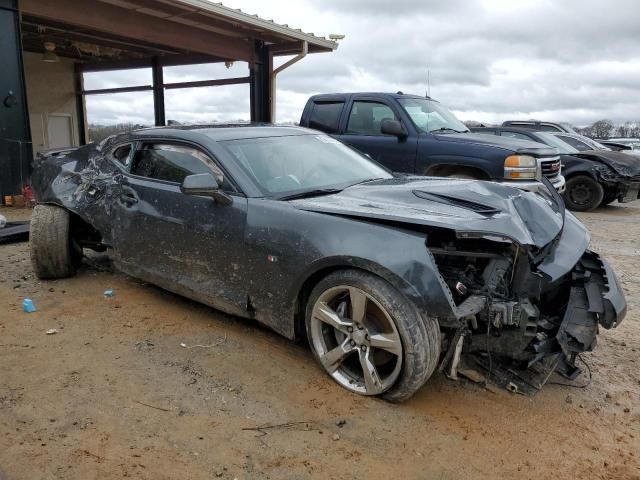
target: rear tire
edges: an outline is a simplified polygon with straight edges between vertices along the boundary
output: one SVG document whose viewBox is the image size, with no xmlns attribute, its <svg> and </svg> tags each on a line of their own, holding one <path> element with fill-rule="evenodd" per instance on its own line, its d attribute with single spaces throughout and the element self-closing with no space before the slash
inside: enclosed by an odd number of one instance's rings
<svg viewBox="0 0 640 480">
<path fill-rule="evenodd" d="M 566 183 L 566 189 L 563 195 L 566 205 L 570 210 L 579 211 L 590 211 L 598 207 L 603 200 L 604 194 L 604 189 L 596 180 L 589 176 L 579 175 L 570 178 Z"/>
<path fill-rule="evenodd" d="M 414 305 L 384 279 L 360 270 L 342 270 L 330 274 L 318 283 L 311 293 L 306 310 L 306 329 L 312 352 L 318 361 L 335 381 L 348 390 L 363 395 L 379 395 L 389 401 L 398 402 L 408 399 L 425 383 L 435 370 L 440 354 L 440 329 L 436 319 L 422 316 Z M 364 365 L 373 365 L 372 375 L 365 375 Z M 361 308 L 353 307 L 360 302 Z M 361 316 L 355 311 L 363 311 Z"/>
<path fill-rule="evenodd" d="M 30 226 L 30 253 L 33 270 L 38 278 L 43 279 L 65 278 L 74 275 L 81 261 L 82 255 L 82 249 L 72 241 L 70 233 L 71 218 L 69 212 L 62 208 L 50 205 L 37 205 L 33 211 Z"/>
</svg>

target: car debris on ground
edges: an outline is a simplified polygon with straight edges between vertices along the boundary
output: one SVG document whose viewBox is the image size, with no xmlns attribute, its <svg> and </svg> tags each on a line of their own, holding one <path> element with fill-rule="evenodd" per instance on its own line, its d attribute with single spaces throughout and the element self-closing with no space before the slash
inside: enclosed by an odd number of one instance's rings
<svg viewBox="0 0 640 480">
<path fill-rule="evenodd" d="M 37 309 L 32 299 L 26 298 L 22 301 L 23 311 L 26 313 L 32 313 L 37 311 Z"/>
</svg>

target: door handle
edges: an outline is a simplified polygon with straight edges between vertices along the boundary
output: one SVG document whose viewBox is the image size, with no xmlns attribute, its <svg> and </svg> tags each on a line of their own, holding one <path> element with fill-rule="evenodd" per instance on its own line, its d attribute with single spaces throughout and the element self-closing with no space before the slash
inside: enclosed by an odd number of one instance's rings
<svg viewBox="0 0 640 480">
<path fill-rule="evenodd" d="M 120 200 L 127 206 L 131 206 L 139 202 L 137 198 L 133 193 L 129 192 L 124 192 L 120 194 Z"/>
</svg>

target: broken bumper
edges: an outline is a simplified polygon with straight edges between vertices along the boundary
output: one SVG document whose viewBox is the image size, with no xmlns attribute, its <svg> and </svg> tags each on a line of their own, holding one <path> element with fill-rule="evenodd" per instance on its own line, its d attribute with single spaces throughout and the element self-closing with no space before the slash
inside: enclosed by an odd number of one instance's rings
<svg viewBox="0 0 640 480">
<path fill-rule="evenodd" d="M 620 203 L 626 203 L 634 201 L 638 199 L 640 195 L 640 181 L 632 181 L 630 182 L 620 182 L 618 189 L 618 194 L 617 198 Z"/>
<path fill-rule="evenodd" d="M 615 192 L 615 198 L 621 203 L 625 203 L 634 201 L 638 199 L 640 195 L 640 176 L 624 176 L 612 171 L 611 169 L 604 167 L 598 168 L 600 179 L 603 182 L 606 189 L 611 192 Z"/>
<path fill-rule="evenodd" d="M 614 328 L 622 321 L 626 314 L 627 307 L 625 298 L 616 276 L 607 261 L 595 253 L 587 251 L 576 265 L 572 273 L 572 284 L 567 307 L 561 324 L 556 335 L 556 339 L 565 357 L 566 361 L 573 365 L 576 353 L 591 351 L 595 347 L 599 324 L 606 329 Z"/>
<path fill-rule="evenodd" d="M 467 351 L 472 354 L 466 358 L 465 365 L 473 369 L 479 368 L 494 383 L 515 392 L 533 394 L 542 388 L 555 371 L 572 381 L 581 373 L 576 364 L 578 354 L 595 349 L 600 326 L 606 329 L 614 328 L 625 318 L 627 306 L 621 286 L 609 263 L 597 254 L 586 249 L 573 268 L 551 285 L 551 290 L 559 289 L 568 293 L 562 319 L 549 314 L 537 315 L 538 310 L 529 304 L 528 310 L 524 308 L 526 301 L 518 307 L 528 315 L 520 318 L 519 330 L 504 330 L 499 337 L 482 334 L 471 335 Z"/>
</svg>

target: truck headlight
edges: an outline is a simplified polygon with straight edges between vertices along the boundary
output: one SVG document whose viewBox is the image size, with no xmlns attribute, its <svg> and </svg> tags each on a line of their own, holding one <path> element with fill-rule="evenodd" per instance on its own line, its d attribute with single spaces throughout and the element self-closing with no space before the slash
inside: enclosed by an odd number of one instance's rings
<svg viewBox="0 0 640 480">
<path fill-rule="evenodd" d="M 526 179 L 535 180 L 538 176 L 538 164 L 536 158 L 526 155 L 510 155 L 505 159 L 504 166 L 504 177 L 507 179 L 512 179 L 517 180 Z"/>
</svg>

